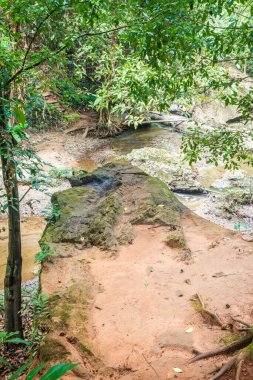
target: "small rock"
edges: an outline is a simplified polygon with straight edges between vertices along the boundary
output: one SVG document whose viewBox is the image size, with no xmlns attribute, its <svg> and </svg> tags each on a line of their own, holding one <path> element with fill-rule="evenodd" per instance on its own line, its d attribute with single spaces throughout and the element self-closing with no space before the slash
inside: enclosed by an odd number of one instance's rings
<svg viewBox="0 0 253 380">
<path fill-rule="evenodd" d="M 183 297 L 183 295 L 182 291 L 178 290 L 177 289 L 176 294 L 178 297 Z"/>
<path fill-rule="evenodd" d="M 73 344 L 77 343 L 77 338 L 73 336 L 67 336 L 66 338 L 69 342 Z"/>
<path fill-rule="evenodd" d="M 249 235 L 242 235 L 242 239 L 245 241 L 249 242 L 253 242 L 253 236 Z"/>
</svg>

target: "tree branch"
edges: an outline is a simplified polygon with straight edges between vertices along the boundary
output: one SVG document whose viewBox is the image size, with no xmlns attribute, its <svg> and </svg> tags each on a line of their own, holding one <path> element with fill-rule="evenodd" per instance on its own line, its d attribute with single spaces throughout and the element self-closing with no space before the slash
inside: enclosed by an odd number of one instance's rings
<svg viewBox="0 0 253 380">
<path fill-rule="evenodd" d="M 20 69 L 6 82 L 3 87 L 7 86 L 12 82 L 22 73 L 30 70 L 41 65 L 43 63 L 49 58 L 47 56 L 39 61 L 26 67 L 23 66 L 23 63 Z M 72 42 L 73 43 L 80 39 L 80 38 L 85 37 L 97 36 L 109 33 L 123 29 L 129 28 L 134 26 L 137 24 L 128 24 L 130 25 L 125 25 L 115 28 L 104 31 L 92 33 L 88 32 L 83 33 L 76 37 Z M 68 47 L 69 46 L 65 45 L 64 46 L 55 51 L 53 54 L 55 56 L 61 52 L 67 49 Z M 29 53 L 25 55 L 27 59 L 27 57 Z M 31 50 L 31 46 L 29 44 L 30 48 Z"/>
</svg>

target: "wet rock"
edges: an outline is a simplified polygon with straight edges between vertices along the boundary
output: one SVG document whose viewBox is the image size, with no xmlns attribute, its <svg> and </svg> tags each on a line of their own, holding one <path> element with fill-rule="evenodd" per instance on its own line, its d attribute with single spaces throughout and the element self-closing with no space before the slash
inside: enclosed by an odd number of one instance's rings
<svg viewBox="0 0 253 380">
<path fill-rule="evenodd" d="M 89 187 L 97 189 L 103 192 L 111 190 L 116 187 L 120 185 L 120 181 L 115 178 L 111 175 L 106 175 L 100 174 L 102 175 L 96 174 L 98 175 L 92 174 L 85 174 L 87 175 L 82 175 L 78 177 L 71 177 L 69 180 L 72 187 L 79 187 L 77 186 Z"/>
<path fill-rule="evenodd" d="M 170 154 L 167 149 L 151 148 L 141 148 L 143 149 L 134 150 L 126 156 L 126 159 L 136 166 L 140 168 L 147 173 L 160 179 L 173 191 L 180 193 L 185 193 L 200 194 L 206 191 L 196 179 L 197 175 L 191 168 L 190 166 L 183 162 L 179 154 Z"/>
<path fill-rule="evenodd" d="M 60 215 L 59 220 L 52 224 L 48 225 L 42 239 L 43 241 L 56 243 L 63 242 L 72 242 L 81 244 L 83 247 L 96 246 L 111 249 L 115 247 L 116 241 L 113 232 L 113 228 L 120 213 L 121 205 L 120 201 L 112 194 L 102 197 L 99 190 L 89 187 L 77 187 L 59 193 L 55 193 L 52 198 L 52 202 L 57 208 Z"/>
</svg>

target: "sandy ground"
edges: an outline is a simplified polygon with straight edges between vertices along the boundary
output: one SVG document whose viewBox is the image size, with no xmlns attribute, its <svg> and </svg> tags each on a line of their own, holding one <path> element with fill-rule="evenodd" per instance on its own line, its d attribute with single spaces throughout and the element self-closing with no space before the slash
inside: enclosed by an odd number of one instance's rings
<svg viewBox="0 0 253 380">
<path fill-rule="evenodd" d="M 87 342 L 95 355 L 101 359 L 105 366 L 111 370 L 109 376 L 100 370 L 87 378 L 96 380 L 113 379 L 133 380 L 178 379 L 206 380 L 211 378 L 211 373 L 220 365 L 226 361 L 227 357 L 219 357 L 192 364 L 186 363 L 193 355 L 192 350 L 205 351 L 216 348 L 231 341 L 231 333 L 226 331 L 204 319 L 193 306 L 191 299 L 198 292 L 207 308 L 218 315 L 223 324 L 231 323 L 231 316 L 250 322 L 253 318 L 252 295 L 253 276 L 252 245 L 234 234 L 196 216 L 192 215 L 183 219 L 183 228 L 192 256 L 189 262 L 183 261 L 177 249 L 169 248 L 165 243 L 166 229 L 143 225 L 135 227 L 135 239 L 132 245 L 121 247 L 117 255 L 113 256 L 96 248 L 80 251 L 67 246 L 62 251 L 62 255 L 43 275 L 43 291 L 50 294 L 61 291 L 65 291 L 74 283 L 82 285 L 84 279 L 91 278 L 89 286 L 93 291 L 88 314 L 88 338 L 85 325 L 80 316 L 87 306 L 80 301 L 68 321 L 69 327 L 65 333 Z M 81 360 L 75 345 L 72 350 L 68 339 L 60 337 L 56 330 L 54 337 L 61 340 L 62 345 L 65 340 L 72 355 L 71 360 Z M 81 361 L 80 368 L 89 369 L 87 358 Z M 78 379 L 76 375 L 67 375 L 65 379 Z M 182 372 L 177 374 L 174 368 L 179 368 Z M 250 375 L 242 379 L 251 379 Z M 225 379 L 234 379 L 230 376 Z"/>
<path fill-rule="evenodd" d="M 172 379 L 176 375 L 172 368 L 179 368 L 183 371 L 177 378 L 198 380 L 208 378 L 207 374 L 217 366 L 217 359 L 202 363 L 187 365 L 187 361 L 192 355 L 192 348 L 202 352 L 218 347 L 222 335 L 219 328 L 207 326 L 191 305 L 190 299 L 196 293 L 200 294 L 212 311 L 217 313 L 224 323 L 228 322 L 230 314 L 250 321 L 253 315 L 252 300 L 252 260 L 253 248 L 236 237 L 227 236 L 217 232 L 216 225 L 206 231 L 202 220 L 185 219 L 184 224 L 184 231 L 190 248 L 193 253 L 192 263 L 187 265 L 179 260 L 175 251 L 164 244 L 166 230 L 150 229 L 146 226 L 137 226 L 136 231 L 136 238 L 132 246 L 121 248 L 119 255 L 115 260 L 105 259 L 100 255 L 91 263 L 91 272 L 105 290 L 96 297 L 91 319 L 91 341 L 97 355 L 110 367 L 126 367 L 132 369 L 132 373 L 121 378 L 149 380 L 157 378 Z"/>
</svg>

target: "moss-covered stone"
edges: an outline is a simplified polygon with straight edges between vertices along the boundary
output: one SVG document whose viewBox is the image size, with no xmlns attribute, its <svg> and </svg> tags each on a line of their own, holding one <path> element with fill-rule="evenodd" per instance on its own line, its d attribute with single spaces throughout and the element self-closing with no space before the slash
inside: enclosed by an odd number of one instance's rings
<svg viewBox="0 0 253 380">
<path fill-rule="evenodd" d="M 133 219 L 133 223 L 137 224 L 142 223 L 155 223 L 159 225 L 170 226 L 174 226 L 179 227 L 181 224 L 180 220 L 182 212 L 185 208 L 177 199 L 174 195 L 163 182 L 156 178 L 148 177 L 145 182 L 146 182 L 145 186 L 144 191 L 146 190 L 146 197 L 139 202 L 137 210 Z"/>
<path fill-rule="evenodd" d="M 204 189 L 196 179 L 196 175 L 189 165 L 183 161 L 180 155 L 171 154 L 167 149 L 156 148 L 152 147 L 147 147 L 140 149 L 132 150 L 132 152 L 123 157 L 129 161 L 134 165 L 140 168 L 147 173 L 160 179 L 172 190 L 184 193 L 203 193 Z"/>
<path fill-rule="evenodd" d="M 50 361 L 52 362 L 56 360 L 63 360 L 63 362 L 70 353 L 66 350 L 66 349 L 64 345 L 63 345 L 57 340 L 47 335 L 41 344 L 39 354 L 40 360 L 44 362 Z"/>
<path fill-rule="evenodd" d="M 108 250 L 115 250 L 119 244 L 124 244 L 122 234 L 115 235 L 115 227 L 121 224 L 153 224 L 170 227 L 170 229 L 180 231 L 181 215 L 185 208 L 163 182 L 158 179 L 149 176 L 139 169 L 128 164 L 114 163 L 95 170 L 92 174 L 84 175 L 76 180 L 72 179 L 73 188 L 54 194 L 52 201 L 57 208 L 61 217 L 56 222 L 48 225 L 42 239 L 48 243 L 71 242 L 77 243 L 82 247 L 96 246 Z M 183 235 L 179 240 L 183 240 Z"/>
<path fill-rule="evenodd" d="M 118 240 L 119 244 L 124 245 L 132 244 L 134 240 L 134 232 L 133 227 L 131 223 L 126 223 L 122 225 L 119 232 Z"/>
<path fill-rule="evenodd" d="M 114 226 L 121 211 L 121 204 L 115 195 L 110 193 L 103 197 L 98 190 L 90 188 L 80 187 L 76 187 L 59 193 L 54 194 L 52 201 L 59 208 L 60 217 L 58 221 L 53 224 L 48 225 L 42 238 L 42 241 L 55 243 L 64 242 L 72 242 L 81 244 L 83 247 L 96 246 L 107 249 L 113 249 L 117 243 L 113 233 Z"/>
<path fill-rule="evenodd" d="M 181 228 L 180 230 L 172 231 L 169 234 L 166 240 L 166 243 L 169 247 L 174 248 L 186 248 L 186 242 L 183 234 Z"/>
</svg>

